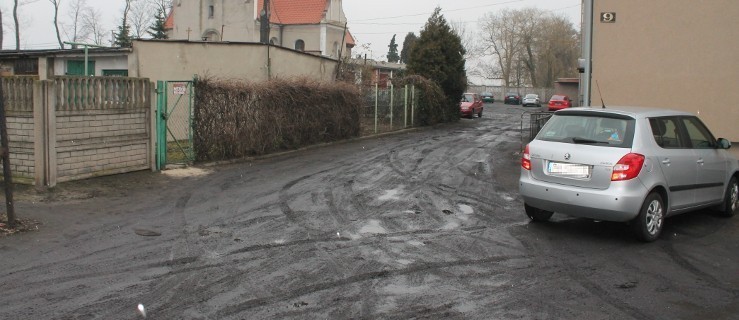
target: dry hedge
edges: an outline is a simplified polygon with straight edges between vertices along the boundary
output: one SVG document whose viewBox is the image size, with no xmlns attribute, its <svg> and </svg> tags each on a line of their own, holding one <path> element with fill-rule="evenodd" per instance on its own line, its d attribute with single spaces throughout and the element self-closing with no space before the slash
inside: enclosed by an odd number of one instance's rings
<svg viewBox="0 0 739 320">
<path fill-rule="evenodd" d="M 221 80 L 209 78 L 196 81 L 194 102 L 193 141 L 197 161 L 209 161 L 238 158 L 297 148 L 318 143 L 340 140 L 358 136 L 360 132 L 360 110 L 363 102 L 359 90 L 353 85 L 342 83 L 322 83 L 311 79 L 273 80 L 267 82 L 253 83 L 230 80 Z"/>
</svg>

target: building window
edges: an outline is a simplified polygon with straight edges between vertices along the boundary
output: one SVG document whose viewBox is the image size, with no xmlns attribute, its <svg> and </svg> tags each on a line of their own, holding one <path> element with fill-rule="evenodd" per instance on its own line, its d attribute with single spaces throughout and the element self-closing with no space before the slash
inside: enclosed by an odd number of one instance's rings
<svg viewBox="0 0 739 320">
<path fill-rule="evenodd" d="M 214 17 L 214 7 L 215 6 L 211 5 L 208 8 L 208 18 L 211 19 Z"/>
<path fill-rule="evenodd" d="M 38 59 L 22 59 L 14 61 L 14 75 L 39 75 L 38 64 Z"/>
<path fill-rule="evenodd" d="M 124 69 L 103 69 L 102 72 L 102 76 L 107 76 L 128 77 L 128 70 Z"/>
<path fill-rule="evenodd" d="M 301 51 L 305 51 L 305 44 L 303 40 L 301 39 L 300 39 L 295 42 L 295 50 Z"/>
<path fill-rule="evenodd" d="M 221 41 L 220 37 L 218 32 L 212 29 L 209 29 L 203 34 L 202 39 L 204 41 Z"/>
</svg>

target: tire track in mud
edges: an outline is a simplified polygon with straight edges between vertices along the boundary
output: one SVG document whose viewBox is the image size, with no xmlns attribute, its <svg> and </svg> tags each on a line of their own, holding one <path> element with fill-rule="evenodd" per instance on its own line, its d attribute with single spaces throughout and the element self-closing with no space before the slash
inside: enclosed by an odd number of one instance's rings
<svg viewBox="0 0 739 320">
<path fill-rule="evenodd" d="M 421 272 L 425 272 L 443 268 L 458 267 L 495 263 L 517 259 L 526 258 L 522 256 L 493 256 L 480 259 L 451 261 L 449 262 L 425 263 L 411 266 L 407 268 L 377 271 L 368 272 L 354 275 L 341 279 L 297 288 L 281 294 L 265 297 L 250 299 L 241 303 L 223 308 L 217 314 L 218 317 L 226 317 L 235 315 L 254 308 L 288 300 L 314 293 L 376 279 L 384 279 Z"/>
<path fill-rule="evenodd" d="M 677 251 L 672 243 L 664 243 L 661 247 L 670 259 L 678 266 L 689 273 L 694 275 L 698 279 L 705 282 L 710 285 L 726 291 L 732 294 L 734 298 L 739 298 L 739 289 L 733 288 L 729 286 L 724 282 L 717 278 L 701 270 L 695 265 Z"/>
<path fill-rule="evenodd" d="M 573 280 L 589 293 L 606 304 L 616 309 L 634 319 L 652 319 L 654 317 L 641 311 L 637 308 L 611 295 L 596 283 L 588 278 L 580 272 L 569 272 L 565 275 Z M 556 270 L 578 270 L 578 266 L 572 263 L 563 255 L 552 254 L 553 250 L 541 247 L 538 242 L 527 239 L 517 232 L 511 232 L 511 236 L 518 240 L 529 251 L 535 260 L 539 260 L 550 263 L 555 261 L 563 267 Z"/>
</svg>

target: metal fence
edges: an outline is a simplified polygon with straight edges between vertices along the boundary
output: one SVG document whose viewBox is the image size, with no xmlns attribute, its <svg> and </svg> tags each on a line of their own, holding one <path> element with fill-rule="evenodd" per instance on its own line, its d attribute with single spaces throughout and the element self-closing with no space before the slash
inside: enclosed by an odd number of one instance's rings
<svg viewBox="0 0 739 320">
<path fill-rule="evenodd" d="M 410 85 L 399 87 L 390 86 L 383 88 L 376 86 L 363 87 L 362 91 L 365 98 L 365 104 L 362 111 L 362 126 L 361 135 L 367 135 L 376 134 L 404 129 L 415 126 L 417 123 L 418 107 L 417 103 L 420 92 L 414 86 Z"/>
<path fill-rule="evenodd" d="M 523 146 L 532 140 L 540 132 L 542 128 L 546 123 L 552 116 L 555 112 L 524 112 L 521 116 L 521 149 L 523 149 Z"/>
</svg>

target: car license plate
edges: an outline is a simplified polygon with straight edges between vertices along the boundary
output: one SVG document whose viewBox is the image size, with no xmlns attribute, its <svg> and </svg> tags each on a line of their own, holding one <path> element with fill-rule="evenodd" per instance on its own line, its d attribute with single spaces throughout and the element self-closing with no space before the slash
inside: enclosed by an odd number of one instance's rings
<svg viewBox="0 0 739 320">
<path fill-rule="evenodd" d="M 548 172 L 553 175 L 563 176 L 575 178 L 588 178 L 590 175 L 590 166 L 578 164 L 565 163 L 557 162 L 548 162 Z"/>
</svg>

